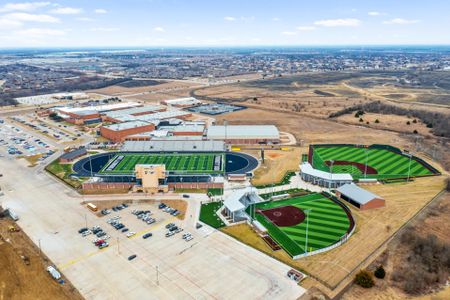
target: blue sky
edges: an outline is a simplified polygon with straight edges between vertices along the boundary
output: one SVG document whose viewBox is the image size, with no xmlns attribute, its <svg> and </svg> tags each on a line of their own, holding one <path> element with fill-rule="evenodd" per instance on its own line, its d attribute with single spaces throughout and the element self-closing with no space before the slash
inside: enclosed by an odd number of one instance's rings
<svg viewBox="0 0 450 300">
<path fill-rule="evenodd" d="M 423 44 L 450 44 L 450 0 L 318 0 L 312 1 L 296 0 L 228 0 L 224 1 L 200 0 L 63 0 L 14 1 L 0 0 L 0 48 L 21 47 L 100 47 L 117 46 L 121 47 L 144 46 L 267 46 L 348 45 Z"/>
</svg>

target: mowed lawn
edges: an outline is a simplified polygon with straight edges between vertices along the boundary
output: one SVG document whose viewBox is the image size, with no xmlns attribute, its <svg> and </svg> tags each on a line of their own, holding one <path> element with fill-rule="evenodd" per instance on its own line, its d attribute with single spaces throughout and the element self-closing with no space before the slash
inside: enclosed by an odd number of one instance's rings
<svg viewBox="0 0 450 300">
<path fill-rule="evenodd" d="M 315 193 L 304 196 L 296 197 L 285 200 L 267 202 L 255 205 L 257 209 L 268 209 L 290 205 L 297 207 L 304 211 L 309 209 L 308 217 L 309 221 L 308 232 L 308 243 L 307 247 L 309 252 L 327 247 L 339 241 L 346 233 L 350 226 L 350 221 L 346 213 L 342 207 L 333 201 L 318 193 Z M 255 218 L 267 229 L 270 236 L 292 256 L 294 256 L 305 253 L 307 218 L 301 223 L 294 226 L 286 227 L 278 227 L 262 214 L 256 213 Z"/>
<path fill-rule="evenodd" d="M 223 167 L 223 159 L 221 165 L 221 169 L 215 170 L 214 166 L 215 156 L 222 156 L 222 154 L 118 154 L 111 159 L 106 166 L 102 169 L 100 173 L 107 174 L 129 174 L 133 173 L 136 164 L 165 164 L 166 170 L 173 171 L 184 171 L 188 173 L 204 173 L 202 172 L 210 173 L 221 172 Z M 120 158 L 122 155 L 123 157 L 117 165 L 111 169 L 108 167 Z"/>
<path fill-rule="evenodd" d="M 361 148 L 349 146 L 323 147 L 315 146 L 313 154 L 313 166 L 314 168 L 329 172 L 329 168 L 324 161 L 334 160 L 335 161 L 347 161 L 365 164 L 367 159 L 367 165 L 375 169 L 378 174 L 367 174 L 367 178 L 387 179 L 396 178 L 403 178 L 408 176 L 408 172 L 410 166 L 410 176 L 414 177 L 419 176 L 433 175 L 433 172 L 428 169 L 421 163 L 413 159 L 411 161 L 411 167 L 409 157 L 384 149 L 366 148 Z M 350 173 L 355 179 L 364 178 L 364 173 L 355 166 L 349 165 L 337 165 L 332 168 L 332 173 Z"/>
</svg>

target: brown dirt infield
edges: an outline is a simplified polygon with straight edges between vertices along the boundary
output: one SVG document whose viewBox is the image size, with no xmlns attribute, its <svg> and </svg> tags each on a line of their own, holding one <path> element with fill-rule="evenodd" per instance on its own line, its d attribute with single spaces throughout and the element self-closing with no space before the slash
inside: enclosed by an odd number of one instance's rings
<svg viewBox="0 0 450 300">
<path fill-rule="evenodd" d="M 333 165 L 352 165 L 356 167 L 364 174 L 366 169 L 366 167 L 364 164 L 355 162 L 337 160 L 333 162 Z M 378 174 L 376 169 L 372 167 L 368 166 L 367 165 L 367 169 L 366 174 Z M 330 166 L 331 162 L 329 161 L 325 161 L 326 166 Z"/>
<path fill-rule="evenodd" d="M 257 212 L 263 215 L 269 219 L 273 223 L 277 226 L 282 227 L 287 227 L 294 226 L 304 221 L 305 217 L 304 212 L 300 209 L 296 207 L 292 206 L 284 206 L 270 209 L 262 210 L 257 210 Z"/>
</svg>

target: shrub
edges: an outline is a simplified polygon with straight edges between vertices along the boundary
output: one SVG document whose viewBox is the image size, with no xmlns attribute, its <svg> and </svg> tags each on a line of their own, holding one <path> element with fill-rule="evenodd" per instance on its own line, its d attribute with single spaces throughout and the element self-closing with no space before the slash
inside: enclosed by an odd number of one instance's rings
<svg viewBox="0 0 450 300">
<path fill-rule="evenodd" d="M 416 130 L 413 131 L 414 134 L 418 134 L 418 131 Z"/>
<path fill-rule="evenodd" d="M 377 119 L 373 122 L 377 123 L 380 123 L 379 119 Z"/>
<path fill-rule="evenodd" d="M 380 265 L 379 268 L 378 266 L 374 272 L 375 277 L 380 279 L 384 279 L 386 275 L 386 273 L 383 267 L 383 266 Z"/>
<path fill-rule="evenodd" d="M 411 122 L 416 123 L 417 123 L 417 120 L 415 119 Z"/>
<path fill-rule="evenodd" d="M 364 121 L 361 117 L 359 120 L 359 122 L 363 122 Z"/>
<path fill-rule="evenodd" d="M 411 124 L 409 120 L 408 122 L 407 120 L 406 125 L 410 125 Z"/>
<path fill-rule="evenodd" d="M 374 286 L 374 281 L 372 276 L 369 272 L 365 270 L 361 270 L 360 272 L 355 275 L 355 283 L 365 288 L 370 288 Z"/>
</svg>

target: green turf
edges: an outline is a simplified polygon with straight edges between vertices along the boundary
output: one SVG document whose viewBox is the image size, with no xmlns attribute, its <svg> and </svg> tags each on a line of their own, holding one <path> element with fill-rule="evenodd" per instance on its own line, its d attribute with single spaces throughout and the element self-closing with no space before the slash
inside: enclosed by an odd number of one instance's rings
<svg viewBox="0 0 450 300">
<path fill-rule="evenodd" d="M 308 230 L 308 252 L 328 247 L 339 241 L 346 233 L 350 225 L 350 221 L 346 213 L 342 207 L 333 201 L 318 193 L 315 193 L 304 196 L 296 197 L 284 200 L 261 203 L 256 205 L 256 209 L 268 209 L 290 205 L 297 207 L 303 210 L 311 210 L 308 214 L 309 223 Z M 302 223 L 289 227 L 279 227 L 274 224 L 267 218 L 264 215 L 256 213 L 255 217 L 262 225 L 266 227 L 270 236 L 292 256 L 294 256 L 305 253 L 306 228 L 307 224 L 306 218 Z"/>
<path fill-rule="evenodd" d="M 332 169 L 332 173 L 350 173 L 355 179 L 368 178 L 385 179 L 400 178 L 404 178 L 408 176 L 408 172 L 410 167 L 410 177 L 415 177 L 433 175 L 433 172 L 431 171 L 418 161 L 413 159 L 410 161 L 409 157 L 385 149 L 371 148 L 363 148 L 352 146 L 314 146 L 312 164 L 314 168 L 329 172 L 330 168 L 325 163 L 325 161 L 333 160 L 347 161 L 365 164 L 377 170 L 377 174 L 368 174 L 365 176 L 363 171 L 352 165 L 334 165 Z"/>
<path fill-rule="evenodd" d="M 216 214 L 217 210 L 224 204 L 221 202 L 212 202 L 210 203 L 206 203 L 201 205 L 200 215 L 199 220 L 204 223 L 209 225 L 215 228 L 219 228 L 225 226 L 225 225 Z"/>
<path fill-rule="evenodd" d="M 223 172 L 223 164 L 224 160 L 222 158 L 221 169 L 219 170 L 214 170 L 214 158 L 217 156 L 224 156 L 221 154 L 196 154 L 174 154 L 170 153 L 158 154 L 145 154 L 126 153 L 122 154 L 118 154 L 111 159 L 100 172 L 102 174 L 133 174 L 134 170 L 136 164 L 165 164 L 168 171 L 174 171 L 193 174 L 206 173 L 219 173 Z M 120 156 L 125 156 L 112 170 L 108 170 L 108 167 Z"/>
</svg>

